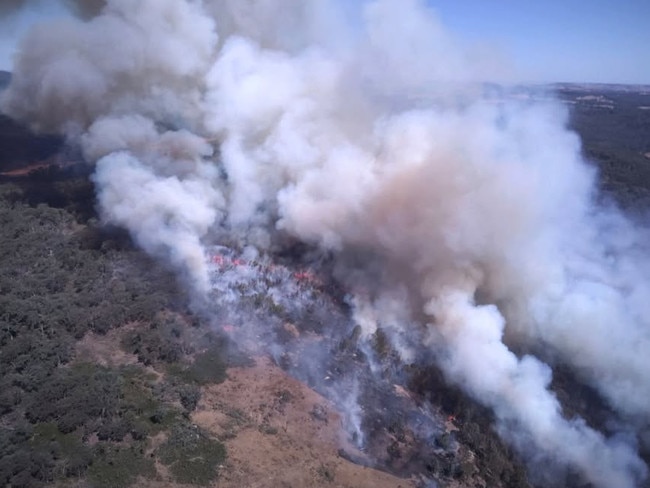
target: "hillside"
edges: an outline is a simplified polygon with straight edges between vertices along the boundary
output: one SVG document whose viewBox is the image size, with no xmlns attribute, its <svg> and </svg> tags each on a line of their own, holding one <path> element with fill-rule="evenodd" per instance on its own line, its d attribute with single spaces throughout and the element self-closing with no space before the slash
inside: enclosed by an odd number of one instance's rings
<svg viewBox="0 0 650 488">
<path fill-rule="evenodd" d="M 214 257 L 213 273 L 226 274 L 238 265 L 256 271 L 255 280 L 234 283 L 242 306 L 241 324 L 222 314 L 216 292 L 213 307 L 197 310 L 173 273 L 139 251 L 125 232 L 98 224 L 91 169 L 83 163 L 67 163 L 60 138 L 33 134 L 6 118 L 0 118 L 0 216 L 3 227 L 0 259 L 0 484 L 13 487 L 64 486 L 86 487 L 248 486 L 289 487 L 527 487 L 534 481 L 513 451 L 500 440 L 493 428 L 493 414 L 446 381 L 431 358 L 403 370 L 396 367 L 396 355 L 380 331 L 374 335 L 370 352 L 359 345 L 359 329 L 346 336 L 330 325 L 350 320 L 350 311 L 326 262 L 312 275 L 305 270 L 303 259 L 310 250 L 297 246 L 265 263 L 243 262 L 233 249 L 224 247 Z M 648 94 L 563 86 L 559 95 L 571 109 L 571 126 L 583 137 L 585 155 L 599 168 L 602 188 L 632 211 L 644 210 L 650 194 L 650 109 Z M 610 411 L 603 400 L 569 371 L 558 367 L 552 384 L 568 417 L 579 414 L 590 424 L 605 428 Z M 327 382 L 345 378 L 351 370 L 363 385 L 361 422 L 367 437 L 363 445 L 347 435 L 345 402 Z M 290 290 L 299 290 L 301 301 L 280 311 L 255 287 L 280 276 Z M 310 367 L 316 344 L 330 355 L 315 371 Z M 265 323 L 247 337 L 241 325 L 249 319 Z M 372 357 L 382 369 L 380 376 L 369 373 Z M 578 486 L 578 475 L 569 472 L 566 486 Z M 283 354 L 275 354 L 274 343 L 283 345 Z"/>
<path fill-rule="evenodd" d="M 336 401 L 291 377 L 289 364 L 269 360 L 268 356 L 242 357 L 223 331 L 212 328 L 210 318 L 191 313 L 185 295 L 168 272 L 137 251 L 121 231 L 99 228 L 91 212 L 92 196 L 85 175 L 64 169 L 7 177 L 1 186 L 3 239 L 1 248 L 2 332 L 0 339 L 0 426 L 0 480 L 12 486 L 58 486 L 80 478 L 90 486 L 172 486 L 176 483 L 209 484 L 219 479 L 217 486 L 326 486 L 420 486 L 426 478 L 476 484 L 499 487 L 503 478 L 513 487 L 514 473 L 523 481 L 523 469 L 509 459 L 510 454 L 490 429 L 488 416 L 454 388 L 447 386 L 435 368 L 418 370 L 410 387 L 376 385 L 370 404 L 394 405 L 390 410 L 377 410 L 366 420 L 376 423 L 364 454 L 346 440 Z M 359 368 L 354 337 L 335 345 L 341 368 Z M 300 348 L 315 335 L 308 322 L 296 322 L 296 328 L 276 330 Z M 420 411 L 430 389 L 435 389 L 443 402 L 423 416 Z M 296 361 L 309 361 L 295 349 Z"/>
</svg>

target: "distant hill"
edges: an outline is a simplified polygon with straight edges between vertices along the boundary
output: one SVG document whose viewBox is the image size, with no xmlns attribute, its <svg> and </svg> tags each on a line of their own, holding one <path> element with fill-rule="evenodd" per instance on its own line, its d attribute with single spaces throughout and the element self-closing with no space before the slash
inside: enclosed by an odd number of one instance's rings
<svg viewBox="0 0 650 488">
<path fill-rule="evenodd" d="M 650 85 L 644 84 L 618 84 L 596 83 L 554 83 L 550 85 L 553 89 L 563 92 L 588 92 L 592 91 L 597 92 L 620 92 L 642 94 L 650 94 Z"/>
</svg>

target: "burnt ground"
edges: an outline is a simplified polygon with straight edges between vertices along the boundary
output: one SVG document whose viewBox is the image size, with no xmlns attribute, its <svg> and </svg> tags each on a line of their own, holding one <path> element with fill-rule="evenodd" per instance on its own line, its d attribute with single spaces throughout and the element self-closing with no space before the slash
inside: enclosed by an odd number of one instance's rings
<svg viewBox="0 0 650 488">
<path fill-rule="evenodd" d="M 35 135 L 29 131 L 26 127 L 16 123 L 7 116 L 0 114 L 0 134 L 2 134 L 2 146 L 0 146 L 0 173 L 6 172 L 22 168 L 26 166 L 46 162 L 61 150 L 63 142 L 60 137 L 53 135 Z"/>
<path fill-rule="evenodd" d="M 400 365 L 380 331 L 374 339 L 371 351 L 359 346 L 359 331 L 351 327 L 341 288 L 325 276 L 313 289 L 321 310 L 299 310 L 276 321 L 258 341 L 284 345 L 281 352 L 254 357 L 247 364 L 231 363 L 225 381 L 200 385 L 200 398 L 186 416 L 204 432 L 226 445 L 228 455 L 211 486 L 375 486 L 522 487 L 531 485 L 524 466 L 513 451 L 500 440 L 493 428 L 493 415 L 446 381 L 431 358 L 419 358 L 418 365 Z M 602 190 L 629 210 L 637 213 L 646 208 L 650 191 L 650 111 L 638 108 L 650 105 L 648 94 L 597 87 L 561 87 L 560 96 L 571 108 L 571 126 L 581 134 L 587 159 L 599 169 Z M 72 164 L 62 155 L 63 143 L 57 136 L 37 136 L 0 115 L 0 183 L 21 189 L 7 197 L 33 207 L 43 204 L 69 213 L 83 226 L 94 217 L 94 188 L 87 178 L 91 169 L 83 164 Z M 142 352 L 142 341 L 136 350 L 123 347 L 129 328 L 116 323 L 115 335 L 91 332 L 82 335 L 73 360 L 93 361 L 102 367 L 142 366 L 158 379 L 166 377 L 165 360 L 152 358 Z M 602 398 L 561 365 L 556 365 L 553 386 L 568 418 L 579 415 L 595 427 L 607 430 L 606 419 L 611 413 Z M 357 388 L 363 410 L 358 415 L 364 438 L 359 440 L 343 414 L 346 409 L 340 385 Z M 166 464 L 155 461 L 156 475 L 139 477 L 136 486 L 180 486 Z M 298 246 L 277 257 L 278 264 L 299 269 L 309 249 Z M 105 248 L 106 236 L 89 228 L 81 232 L 89 248 Z M 153 434 L 146 452 L 157 453 L 172 431 Z M 311 345 L 328 351 L 330 359 L 313 366 Z M 189 346 L 181 356 L 190 362 L 201 350 Z M 118 252 L 126 237 L 118 234 L 109 236 Z M 562 486 L 584 486 L 571 473 Z M 370 371 L 369 355 L 380 368 L 379 375 Z M 335 319 L 341 327 L 327 329 L 322 323 Z M 87 480 L 77 486 L 102 486 Z M 142 317 L 139 327 L 147 328 L 148 320 Z M 39 486 L 36 482 L 14 486 Z M 255 314 L 264 315 L 263 305 Z"/>
</svg>

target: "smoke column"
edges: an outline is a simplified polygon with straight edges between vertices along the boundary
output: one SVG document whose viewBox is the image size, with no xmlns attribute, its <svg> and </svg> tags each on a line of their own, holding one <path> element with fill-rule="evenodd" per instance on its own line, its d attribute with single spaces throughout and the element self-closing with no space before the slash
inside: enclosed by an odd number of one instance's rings
<svg viewBox="0 0 650 488">
<path fill-rule="evenodd" d="M 367 254 L 370 268 L 382 270 L 381 280 L 365 283 L 370 295 L 354 297 L 355 315 L 366 336 L 384 327 L 407 363 L 419 347 L 433 350 L 446 376 L 495 412 L 500 433 L 526 454 L 569 465 L 597 487 L 635 487 L 646 477 L 647 468 L 636 453 L 638 438 L 647 429 L 650 400 L 650 265 L 647 228 L 630 221 L 612 206 L 595 203 L 595 175 L 580 157 L 580 140 L 566 129 L 565 110 L 552 103 L 525 103 L 485 97 L 482 82 L 502 75 L 498 63 L 460 46 L 423 2 L 416 0 L 368 0 L 351 22 L 340 5 L 327 0 L 107 0 L 81 12 L 84 19 L 61 20 L 37 27 L 20 44 L 11 85 L 2 97 L 2 110 L 40 130 L 59 131 L 80 144 L 88 161 L 93 162 L 102 220 L 125 227 L 148 253 L 170 261 L 201 296 L 211 289 L 207 248 L 224 236 L 264 256 L 288 235 L 338 256 L 351 252 Z M 567 419 L 549 386 L 554 362 L 570 366 L 583 381 L 596 388 L 623 420 L 619 435 L 608 438 L 578 418 Z M 342 283 L 359 280 L 342 273 Z"/>
</svg>

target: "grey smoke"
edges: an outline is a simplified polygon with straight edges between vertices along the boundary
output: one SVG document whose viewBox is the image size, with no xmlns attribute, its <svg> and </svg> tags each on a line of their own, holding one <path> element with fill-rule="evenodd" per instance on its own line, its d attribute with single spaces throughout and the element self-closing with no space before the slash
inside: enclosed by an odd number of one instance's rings
<svg viewBox="0 0 650 488">
<path fill-rule="evenodd" d="M 337 254 L 352 249 L 375 256 L 374 264 L 386 270 L 380 283 L 367 283 L 374 296 L 350 288 L 356 318 L 368 338 L 377 328 L 385 329 L 407 362 L 416 348 L 430 347 L 448 377 L 495 412 L 501 434 L 523 450 L 533 450 L 579 471 L 597 487 L 634 487 L 646 476 L 647 468 L 637 455 L 634 435 L 608 438 L 579 419 L 565 419 L 550 386 L 550 360 L 568 364 L 618 411 L 628 430 L 640 432 L 647 427 L 650 401 L 650 330 L 648 229 L 630 221 L 614 207 L 594 204 L 594 172 L 581 160 L 579 139 L 566 129 L 566 113 L 557 105 L 485 100 L 479 82 L 505 76 L 498 61 L 460 45 L 421 0 L 370 0 L 360 6 L 359 20 L 348 25 L 338 3 L 329 1 L 108 0 L 85 21 L 67 19 L 33 31 L 22 42 L 10 88 L 2 96 L 2 110 L 40 130 L 57 130 L 80 143 L 88 160 L 96 163 L 99 206 L 104 220 L 126 227 L 145 250 L 170 261 L 204 295 L 212 288 L 207 250 L 217 236 L 228 235 L 263 256 L 278 235 L 289 235 Z M 541 354 L 516 356 L 508 344 Z"/>
<path fill-rule="evenodd" d="M 26 0 L 6 0 L 0 4 L 0 16 L 7 15 L 13 13 L 21 8 L 25 8 Z"/>
<path fill-rule="evenodd" d="M 90 18 L 99 14 L 106 3 L 104 0 L 48 0 L 48 3 L 59 3 L 69 9 L 75 14 L 83 18 Z M 47 0 L 4 0 L 0 5 L 0 16 L 6 14 L 11 14 L 20 10 L 31 9 L 37 9 L 43 6 Z"/>
</svg>

